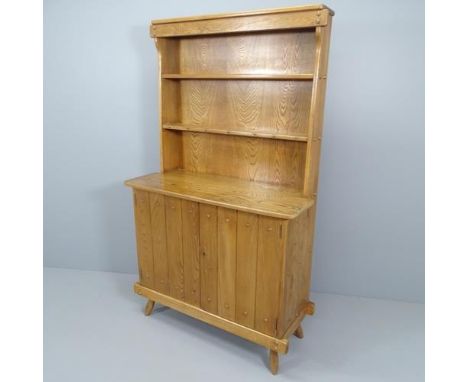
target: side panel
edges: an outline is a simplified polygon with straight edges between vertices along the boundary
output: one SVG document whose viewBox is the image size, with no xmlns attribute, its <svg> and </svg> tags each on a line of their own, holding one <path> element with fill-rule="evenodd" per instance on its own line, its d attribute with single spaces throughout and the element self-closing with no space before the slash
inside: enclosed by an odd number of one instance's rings
<svg viewBox="0 0 468 382">
<path fill-rule="evenodd" d="M 284 254 L 284 239 L 285 221 L 278 219 L 261 216 L 259 217 L 258 244 L 257 277 L 255 329 L 273 336 L 277 336 L 277 324 L 280 308 L 280 300 Z"/>
<path fill-rule="evenodd" d="M 149 193 L 144 191 L 134 190 L 134 209 L 137 249 L 140 283 L 149 288 L 154 288 L 153 259 L 152 237 L 151 222 L 149 197 Z"/>
<path fill-rule="evenodd" d="M 306 302 L 309 301 L 309 293 L 311 266 L 312 248 L 312 226 L 314 206 L 300 215 L 295 219 L 288 221 L 284 278 L 284 283 L 283 308 L 279 323 L 279 334 L 282 335 L 304 308 Z"/>
</svg>

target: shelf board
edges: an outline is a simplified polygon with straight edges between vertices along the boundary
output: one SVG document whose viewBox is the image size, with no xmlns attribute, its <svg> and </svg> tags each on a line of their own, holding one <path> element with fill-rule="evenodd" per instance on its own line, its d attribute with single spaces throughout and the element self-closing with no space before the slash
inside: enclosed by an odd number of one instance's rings
<svg viewBox="0 0 468 382">
<path fill-rule="evenodd" d="M 156 173 L 132 179 L 125 182 L 126 185 L 136 189 L 177 197 L 188 200 L 224 207 L 277 218 L 290 219 L 294 218 L 314 204 L 314 200 L 306 197 L 298 190 L 286 187 L 222 176 L 188 172 L 184 170 L 175 170 L 163 173 Z"/>
<path fill-rule="evenodd" d="M 163 74 L 161 75 L 163 79 L 182 79 L 215 80 L 313 80 L 313 74 L 211 74 Z"/>
<path fill-rule="evenodd" d="M 170 130 L 207 133 L 214 134 L 229 135 L 251 137 L 285 140 L 294 141 L 307 142 L 308 138 L 305 136 L 294 135 L 284 134 L 274 134 L 266 132 L 258 131 L 241 131 L 233 130 L 213 129 L 209 129 L 198 126 L 173 123 L 171 124 L 163 124 L 163 129 Z"/>
</svg>

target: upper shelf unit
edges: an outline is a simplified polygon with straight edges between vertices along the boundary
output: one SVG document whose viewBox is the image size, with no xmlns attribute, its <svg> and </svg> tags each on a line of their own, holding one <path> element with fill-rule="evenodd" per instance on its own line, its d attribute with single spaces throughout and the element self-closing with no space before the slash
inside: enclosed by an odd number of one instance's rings
<svg viewBox="0 0 468 382">
<path fill-rule="evenodd" d="M 255 183 L 268 183 L 291 188 L 301 193 L 310 174 L 309 164 L 317 148 L 315 141 L 320 138 L 320 134 L 311 130 L 316 114 L 313 108 L 316 103 L 315 93 L 327 75 L 320 70 L 320 32 L 316 27 L 327 25 L 331 11 L 323 6 L 305 6 L 284 10 L 262 11 L 239 15 L 213 16 L 180 20 L 166 20 L 154 22 L 151 27 L 151 35 L 155 37 L 159 55 L 161 149 L 162 172 L 180 170 L 199 175 L 231 177 Z"/>
</svg>

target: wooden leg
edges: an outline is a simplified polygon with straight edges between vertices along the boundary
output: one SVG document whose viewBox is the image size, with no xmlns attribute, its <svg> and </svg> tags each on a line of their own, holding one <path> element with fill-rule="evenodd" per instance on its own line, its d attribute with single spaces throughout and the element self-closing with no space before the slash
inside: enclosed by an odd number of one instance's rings
<svg viewBox="0 0 468 382">
<path fill-rule="evenodd" d="M 302 339 L 304 337 L 303 330 L 301 324 L 299 324 L 299 325 L 293 334 L 298 338 Z"/>
<path fill-rule="evenodd" d="M 279 365 L 279 359 L 278 352 L 273 350 L 270 350 L 269 358 L 270 364 L 270 369 L 272 374 L 275 375 L 277 374 Z"/>
<path fill-rule="evenodd" d="M 154 308 L 155 302 L 149 299 L 148 300 L 145 307 L 144 314 L 147 316 L 151 315 L 151 312 L 152 314 Z"/>
</svg>

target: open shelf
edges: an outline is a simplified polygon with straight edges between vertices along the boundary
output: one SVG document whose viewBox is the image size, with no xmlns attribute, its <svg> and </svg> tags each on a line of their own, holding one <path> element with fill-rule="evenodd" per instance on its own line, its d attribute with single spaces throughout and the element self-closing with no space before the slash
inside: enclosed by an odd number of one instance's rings
<svg viewBox="0 0 468 382">
<path fill-rule="evenodd" d="M 306 197 L 298 190 L 286 187 L 216 175 L 193 173 L 182 170 L 174 170 L 163 173 L 156 173 L 128 180 L 125 184 L 136 189 L 163 194 L 189 200 L 243 211 L 268 216 L 287 219 L 291 219 L 297 216 L 303 211 L 313 205 L 314 200 Z"/>
<path fill-rule="evenodd" d="M 283 140 L 294 141 L 307 142 L 308 138 L 305 136 L 285 134 L 275 134 L 264 131 L 244 131 L 234 130 L 214 129 L 210 129 L 198 126 L 174 123 L 169 124 L 163 124 L 163 128 L 169 130 L 196 132 L 215 134 L 230 135 L 262 138 Z"/>
<path fill-rule="evenodd" d="M 210 80 L 300 80 L 305 81 L 313 79 L 313 74 L 220 74 L 194 73 L 192 74 L 162 74 L 162 79 L 196 79 L 201 80 L 205 79 Z"/>
</svg>

